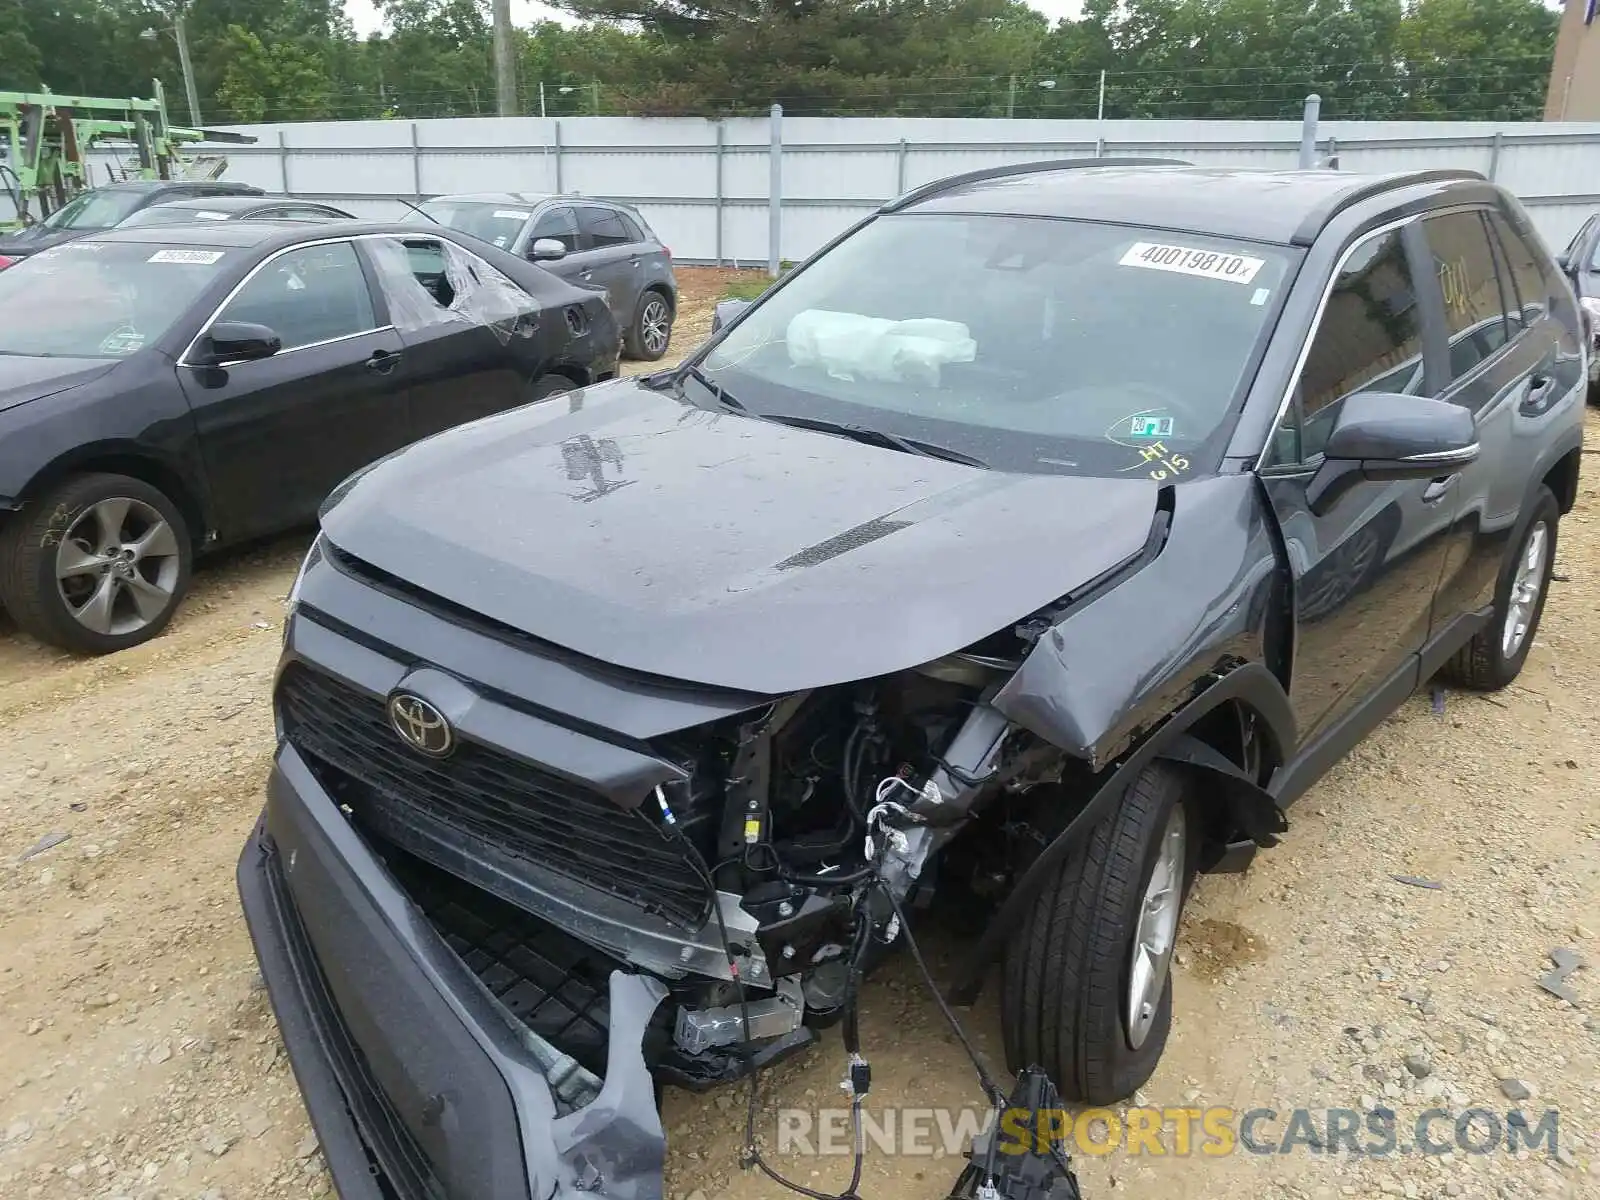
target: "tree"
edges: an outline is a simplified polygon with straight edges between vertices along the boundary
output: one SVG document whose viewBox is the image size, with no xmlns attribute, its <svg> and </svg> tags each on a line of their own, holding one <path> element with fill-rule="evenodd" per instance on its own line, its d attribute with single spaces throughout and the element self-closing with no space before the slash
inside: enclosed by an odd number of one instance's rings
<svg viewBox="0 0 1600 1200">
<path fill-rule="evenodd" d="M 0 90 L 38 91 L 42 83 L 43 56 L 32 40 L 30 23 L 20 0 L 0 0 Z"/>
<path fill-rule="evenodd" d="M 295 41 L 274 41 L 270 46 L 242 27 L 231 26 L 228 34 L 232 52 L 217 94 L 230 122 L 245 123 L 322 118 L 330 114 L 332 85 L 321 57 L 313 50 Z"/>
</svg>

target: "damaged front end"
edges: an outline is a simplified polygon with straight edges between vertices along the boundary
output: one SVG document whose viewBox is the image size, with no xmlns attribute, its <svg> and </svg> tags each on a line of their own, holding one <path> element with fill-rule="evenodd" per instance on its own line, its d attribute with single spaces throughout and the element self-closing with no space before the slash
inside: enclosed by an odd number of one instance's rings
<svg viewBox="0 0 1600 1200">
<path fill-rule="evenodd" d="M 937 862 L 982 893 L 995 893 L 1043 836 L 1006 803 L 1062 775 L 1062 755 L 1010 723 L 988 703 L 1016 661 L 976 649 L 882 678 L 772 698 L 680 687 L 596 668 L 537 642 L 464 621 L 325 544 L 298 583 L 275 695 L 281 742 L 262 822 L 239 865 L 246 914 L 294 1066 L 342 1193 L 435 1197 L 660 1196 L 664 1140 L 649 1083 L 699 1089 L 735 1080 L 803 1048 L 846 1013 L 856 982 L 898 940 L 900 916 L 930 896 Z M 992 836 L 962 839 L 960 855 L 942 853 L 974 821 L 992 823 Z M 453 670 L 415 666 L 418 646 Z"/>
</svg>

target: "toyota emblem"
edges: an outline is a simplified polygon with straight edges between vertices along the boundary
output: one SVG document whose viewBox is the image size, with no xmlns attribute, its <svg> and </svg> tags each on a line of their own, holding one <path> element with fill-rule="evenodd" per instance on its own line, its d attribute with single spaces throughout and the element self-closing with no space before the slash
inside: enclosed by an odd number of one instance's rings
<svg viewBox="0 0 1600 1200">
<path fill-rule="evenodd" d="M 409 693 L 396 693 L 388 700 L 388 714 L 391 725 L 402 740 L 421 753 L 438 758 L 448 756 L 456 746 L 454 730 L 443 714 L 428 701 Z"/>
</svg>

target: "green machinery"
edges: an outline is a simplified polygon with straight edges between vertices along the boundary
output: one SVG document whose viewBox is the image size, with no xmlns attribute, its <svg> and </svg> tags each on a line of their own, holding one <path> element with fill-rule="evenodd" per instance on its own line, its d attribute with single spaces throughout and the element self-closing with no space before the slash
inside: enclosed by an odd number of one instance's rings
<svg viewBox="0 0 1600 1200">
<path fill-rule="evenodd" d="M 164 93 L 157 79 L 154 99 L 114 99 L 40 93 L 0 92 L 0 194 L 9 198 L 15 214 L 8 220 L 0 210 L 0 232 L 30 224 L 59 209 L 78 192 L 96 185 L 90 177 L 89 151 L 96 147 L 113 152 L 118 165 L 107 164 L 108 182 L 141 179 L 217 178 L 226 169 L 226 158 L 216 155 L 186 156 L 184 148 L 199 142 L 246 144 L 256 141 L 255 137 L 222 131 L 174 127 L 168 119 Z"/>
</svg>

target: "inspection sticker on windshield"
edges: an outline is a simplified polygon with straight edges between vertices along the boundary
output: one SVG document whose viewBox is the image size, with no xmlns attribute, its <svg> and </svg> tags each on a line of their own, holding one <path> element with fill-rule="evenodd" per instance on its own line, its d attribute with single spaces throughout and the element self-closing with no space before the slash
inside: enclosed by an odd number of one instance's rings
<svg viewBox="0 0 1600 1200">
<path fill-rule="evenodd" d="M 1128 436 L 1138 438 L 1163 438 L 1172 437 L 1174 430 L 1174 419 L 1170 416 L 1162 416 L 1139 414 L 1132 418 L 1127 431 Z"/>
<path fill-rule="evenodd" d="M 225 255 L 223 251 L 214 251 L 167 249 L 157 252 L 148 258 L 146 262 L 155 263 L 192 265 L 213 265 Z"/>
<path fill-rule="evenodd" d="M 1119 265 L 1140 267 L 1214 279 L 1240 284 L 1249 284 L 1264 264 L 1264 260 L 1253 257 L 1167 244 L 1135 242 L 1119 260 Z"/>
<path fill-rule="evenodd" d="M 531 215 L 529 211 L 515 210 L 493 210 L 493 217 L 496 219 L 503 219 L 524 220 Z"/>
</svg>

